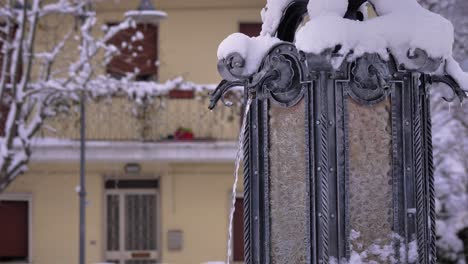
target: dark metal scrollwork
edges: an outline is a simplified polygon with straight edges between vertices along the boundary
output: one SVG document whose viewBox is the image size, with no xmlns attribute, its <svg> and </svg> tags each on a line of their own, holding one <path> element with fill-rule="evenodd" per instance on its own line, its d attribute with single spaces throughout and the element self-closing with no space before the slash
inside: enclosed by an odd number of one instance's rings
<svg viewBox="0 0 468 264">
<path fill-rule="evenodd" d="M 220 74 L 225 80 L 232 81 L 236 81 L 236 80 L 248 78 L 249 76 L 245 75 L 244 72 L 246 62 L 244 58 L 238 53 L 232 53 L 225 59 L 219 61 L 218 64 L 218 70 Z"/>
<path fill-rule="evenodd" d="M 274 93 L 280 93 L 287 92 L 292 83 L 292 77 L 294 76 L 294 72 L 291 61 L 287 59 L 282 55 L 274 55 L 266 57 L 264 64 L 265 66 L 259 73 L 254 75 L 252 81 L 249 85 L 251 87 L 255 87 L 257 86 L 262 87 Z"/>
<path fill-rule="evenodd" d="M 351 69 L 352 81 L 349 85 L 349 95 L 355 100 L 363 104 L 372 104 L 380 102 L 386 98 L 389 92 L 390 87 L 389 82 L 391 78 L 391 74 L 387 63 L 382 60 L 377 54 L 366 54 L 357 60 Z"/>
<path fill-rule="evenodd" d="M 224 97 L 228 90 L 234 87 L 243 86 L 251 92 L 255 92 L 259 98 L 270 98 L 275 102 L 284 107 L 289 107 L 299 102 L 303 95 L 302 79 L 305 74 L 306 66 L 302 65 L 305 61 L 300 59 L 300 55 L 294 45 L 290 44 L 278 44 L 272 48 L 263 61 L 258 71 L 251 75 L 243 75 L 246 61 L 239 53 L 234 53 L 218 63 L 218 70 L 224 79 L 211 96 L 209 109 L 213 109 L 218 101 L 222 100 L 225 105 Z"/>
<path fill-rule="evenodd" d="M 282 44 L 272 49 L 269 55 L 265 59 L 261 70 L 258 74 L 254 75 L 249 85 L 251 89 L 255 89 L 259 96 L 268 97 L 273 101 L 284 107 L 289 107 L 295 105 L 302 98 L 303 92 L 301 84 L 302 69 L 306 68 L 300 66 L 301 63 L 299 57 L 300 56 L 294 46 Z"/>
<path fill-rule="evenodd" d="M 453 93 L 451 97 L 443 97 L 444 100 L 448 102 L 452 102 L 457 98 L 462 102 L 467 96 L 468 91 L 465 90 L 461 88 L 459 84 L 454 80 L 454 78 L 448 75 L 441 76 L 433 75 L 426 75 L 426 80 L 427 80 L 429 84 L 439 83 L 443 83 L 450 87 Z"/>
<path fill-rule="evenodd" d="M 408 60 L 401 66 L 407 69 L 412 69 L 419 72 L 436 72 L 441 66 L 444 62 L 444 58 L 431 58 L 426 51 L 416 48 L 417 49 L 407 51 L 407 56 Z M 449 75 L 443 75 L 443 76 L 431 74 L 426 74 L 425 80 L 429 81 L 427 84 L 439 83 L 443 83 L 450 87 L 453 93 L 452 97 L 443 97 L 444 100 L 448 102 L 453 102 L 457 98 L 462 102 L 467 96 L 467 91 L 463 90 L 453 77 Z"/>
<path fill-rule="evenodd" d="M 408 50 L 406 56 L 409 60 L 404 63 L 403 67 L 407 69 L 411 69 L 415 70 L 419 72 L 435 72 L 444 62 L 443 58 L 431 58 L 426 51 L 419 48 L 412 50 Z"/>
<path fill-rule="evenodd" d="M 245 67 L 245 59 L 238 53 L 234 53 L 229 55 L 226 59 L 220 60 L 218 63 L 218 70 L 221 75 L 224 79 L 220 83 L 215 90 L 211 95 L 209 109 L 211 110 L 215 108 L 218 101 L 221 100 L 223 104 L 230 107 L 233 103 L 229 103 L 224 99 L 229 90 L 235 87 L 245 87 L 249 77 L 244 75 L 243 74 Z"/>
<path fill-rule="evenodd" d="M 210 111 L 211 110 L 215 108 L 218 101 L 220 100 L 222 101 L 224 105 L 229 107 L 232 106 L 232 102 L 226 101 L 225 97 L 229 90 L 235 87 L 245 87 L 245 81 L 237 80 L 239 81 L 230 81 L 222 80 L 215 90 L 211 95 L 209 107 Z"/>
</svg>

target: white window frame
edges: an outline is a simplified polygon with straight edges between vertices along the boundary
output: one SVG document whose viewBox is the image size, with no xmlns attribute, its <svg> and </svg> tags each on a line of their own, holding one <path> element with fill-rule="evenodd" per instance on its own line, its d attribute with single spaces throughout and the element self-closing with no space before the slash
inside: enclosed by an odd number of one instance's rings
<svg viewBox="0 0 468 264">
<path fill-rule="evenodd" d="M 33 253 L 32 247 L 33 249 L 32 240 L 32 205 L 33 207 L 32 200 L 32 195 L 28 193 L 3 193 L 1 194 L 0 195 L 0 201 L 16 201 L 27 202 L 28 204 L 28 258 L 26 262 L 22 261 L 16 262 L 4 262 L 0 261 L 0 264 L 28 264 L 32 263 L 32 251 Z"/>
</svg>

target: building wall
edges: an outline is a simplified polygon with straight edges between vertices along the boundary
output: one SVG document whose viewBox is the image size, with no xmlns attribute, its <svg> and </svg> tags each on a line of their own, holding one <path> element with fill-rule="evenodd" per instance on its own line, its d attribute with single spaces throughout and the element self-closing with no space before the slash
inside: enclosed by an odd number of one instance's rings
<svg viewBox="0 0 468 264">
<path fill-rule="evenodd" d="M 168 13 L 168 18 L 161 22 L 159 34 L 159 81 L 163 82 L 178 76 L 183 76 L 185 80 L 197 83 L 216 84 L 220 79 L 217 69 L 217 47 L 224 38 L 237 31 L 240 22 L 261 22 L 260 11 L 264 1 L 218 1 L 199 0 L 195 1 L 163 1 L 157 6 Z M 229 140 L 235 140 L 239 127 L 239 117 L 240 109 L 235 107 L 231 110 L 224 107 L 217 107 L 212 114 L 207 109 L 208 103 L 207 92 L 203 92 L 203 100 L 172 100 L 164 103 L 169 107 L 161 111 L 160 102 L 156 99 L 149 108 L 144 120 L 137 120 L 135 113 L 142 111 L 130 100 L 114 97 L 111 101 L 106 99 L 95 102 L 90 102 L 87 108 L 87 137 L 92 140 L 158 140 L 172 133 L 180 126 L 191 128 L 197 138 Z M 39 25 L 37 51 L 50 50 L 66 33 L 73 32 L 76 21 L 69 17 L 50 16 Z M 77 139 L 79 133 L 79 115 L 75 112 L 49 119 L 39 136 Z M 103 1 L 96 7 L 98 24 L 94 33 L 98 36 L 103 34 L 100 28 L 110 22 L 118 22 L 124 19 L 124 12 L 137 6 L 137 1 Z M 76 58 L 78 41 L 71 35 L 65 46 L 65 51 L 58 59 L 54 67 L 55 70 L 66 69 L 69 65 L 71 59 Z M 96 73 L 103 74 L 105 69 L 101 64 Z M 40 69 L 38 63 L 35 74 Z M 102 59 L 102 53 L 96 59 Z"/>
<path fill-rule="evenodd" d="M 159 24 L 159 58 L 160 62 L 159 75 L 159 81 L 163 82 L 178 76 L 182 76 L 188 80 L 198 83 L 217 83 L 220 79 L 217 72 L 217 49 L 220 42 L 230 34 L 238 31 L 238 22 L 261 22 L 260 11 L 266 1 L 262 0 L 246 1 L 248 0 L 234 1 L 223 0 L 215 1 L 211 0 L 171 1 L 154 1 L 158 9 L 165 11 L 169 16 Z M 79 39 L 75 38 L 75 33 L 79 29 L 80 21 L 68 15 L 62 16 L 53 15 L 42 18 L 37 31 L 35 52 L 49 51 L 69 33 L 64 50 L 54 65 L 53 69 L 68 74 L 67 69 L 71 60 L 77 59 Z M 125 12 L 137 8 L 138 1 L 108 0 L 104 1 L 97 1 L 95 8 L 97 16 L 97 23 L 93 32 L 96 37 L 104 36 L 103 26 L 112 23 L 123 21 Z M 102 64 L 102 54 L 98 54 L 96 65 L 100 67 L 95 69 L 98 74 L 106 72 Z M 37 76 L 40 69 L 36 67 L 34 72 Z"/>
<path fill-rule="evenodd" d="M 159 80 L 164 81 L 181 75 L 188 80 L 198 83 L 218 83 L 220 79 L 217 70 L 217 49 L 220 42 L 230 34 L 238 31 L 238 22 L 261 22 L 260 12 L 267 0 L 238 0 L 234 1 L 228 0 L 153 0 L 154 5 L 161 10 L 167 12 L 168 17 L 160 23 L 159 42 L 159 57 L 160 63 Z M 137 1 L 106 1 L 96 6 L 100 23 L 123 20 L 123 13 L 137 6 Z"/>
<path fill-rule="evenodd" d="M 162 263 L 190 264 L 224 260 L 226 255 L 226 243 L 228 230 L 229 197 L 232 184 L 233 162 L 224 164 L 209 163 L 199 164 L 143 164 L 143 173 L 161 178 L 161 221 Z M 180 75 L 187 80 L 199 83 L 216 83 L 220 80 L 216 68 L 217 61 L 216 52 L 219 43 L 228 35 L 237 31 L 239 22 L 260 22 L 260 10 L 265 1 L 241 0 L 237 1 L 219 0 L 162 0 L 156 2 L 157 6 L 168 13 L 168 18 L 160 24 L 159 46 L 160 58 L 159 80 L 164 81 Z M 41 164 L 31 164 L 28 172 L 15 180 L 5 193 L 24 193 L 32 195 L 32 264 L 72 264 L 78 262 L 78 241 L 79 199 L 75 189 L 79 180 L 78 163 L 69 164 L 50 162 Z M 105 175 L 122 177 L 124 163 L 97 163 L 89 162 L 87 169 L 87 187 L 89 204 L 87 208 L 87 263 L 97 263 L 104 260 L 104 194 L 103 179 Z M 127 128 L 138 126 L 131 120 L 122 120 L 116 125 L 109 118 L 101 117 L 106 114 L 112 115 L 130 107 L 123 106 L 121 101 L 117 100 L 109 106 L 90 106 L 88 116 L 91 123 L 87 137 L 99 140 L 137 140 L 139 131 Z M 37 51 L 51 50 L 53 43 L 75 27 L 73 19 L 62 17 L 50 17 L 39 25 Z M 98 25 L 95 34 L 101 34 L 100 25 L 121 20 L 124 12 L 137 6 L 137 1 L 109 0 L 97 5 Z M 43 132 L 42 136 L 77 139 L 78 126 L 76 113 L 70 118 L 54 120 L 49 123 L 57 130 L 53 132 Z M 167 230 L 182 230 L 184 242 L 182 251 L 168 252 L 167 243 Z M 57 62 L 56 69 L 64 70 L 71 59 L 76 58 L 76 42 L 72 35 L 65 47 L 66 52 Z M 206 135 L 212 128 L 218 134 L 230 134 L 226 139 L 233 140 L 237 134 L 239 121 L 236 116 L 232 126 L 222 125 L 226 131 L 215 130 L 221 124 L 211 123 L 203 131 Z M 176 109 L 165 119 L 170 120 L 170 116 L 193 115 L 193 120 L 197 120 L 196 114 L 209 113 L 206 108 L 187 109 L 183 114 Z M 171 130 L 160 132 L 150 132 L 155 139 Z M 98 126 L 105 126 L 101 131 Z"/>
<path fill-rule="evenodd" d="M 78 256 L 79 200 L 75 189 L 78 184 L 78 174 L 68 171 L 59 171 L 55 169 L 55 164 L 50 164 L 50 169 L 46 171 L 40 171 L 32 170 L 28 173 L 16 179 L 10 187 L 6 190 L 5 194 L 16 193 L 23 193 L 32 195 L 32 244 L 32 263 L 56 264 L 65 263 L 78 263 Z M 87 208 L 87 255 L 88 263 L 93 263 L 100 259 L 102 247 L 101 238 L 102 206 L 102 181 L 94 173 L 87 176 L 90 204 Z M 88 243 L 92 240 L 96 240 L 97 244 L 92 246 Z"/>
<path fill-rule="evenodd" d="M 168 19 L 161 24 L 160 45 L 160 60 L 161 64 L 160 79 L 164 80 L 178 74 L 183 74 L 186 78 L 195 82 L 204 83 L 217 83 L 220 79 L 217 70 L 217 58 L 216 54 L 219 43 L 230 34 L 238 31 L 238 22 L 260 22 L 260 8 L 239 8 L 233 7 L 228 9 L 208 9 L 168 10 Z"/>
<path fill-rule="evenodd" d="M 227 230 L 230 192 L 232 187 L 232 178 L 233 164 L 142 164 L 142 176 L 124 176 L 123 171 L 124 164 L 94 164 L 88 165 L 87 178 L 87 198 L 89 202 L 86 212 L 86 222 L 87 263 L 98 263 L 105 260 L 104 199 L 104 177 L 130 178 L 135 177 L 159 177 L 161 202 L 160 215 L 161 245 L 162 263 L 183 264 L 203 263 L 209 261 L 221 261 L 225 259 L 226 253 Z M 79 199 L 75 189 L 78 184 L 79 176 L 77 164 L 37 164 L 32 166 L 30 172 L 20 177 L 6 190 L 5 194 L 22 193 L 32 195 L 32 264 L 72 264 L 78 262 L 78 241 Z M 181 230 L 183 234 L 183 250 L 170 252 L 167 248 L 167 234 L 168 230 Z M 243 189 L 240 185 L 239 192 Z"/>
</svg>

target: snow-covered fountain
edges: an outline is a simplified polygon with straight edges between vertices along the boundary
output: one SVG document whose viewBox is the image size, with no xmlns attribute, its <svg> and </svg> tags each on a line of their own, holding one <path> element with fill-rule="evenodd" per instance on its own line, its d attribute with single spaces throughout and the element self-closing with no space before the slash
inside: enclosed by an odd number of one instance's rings
<svg viewBox="0 0 468 264">
<path fill-rule="evenodd" d="M 262 13 L 263 25 L 261 36 L 251 38 L 236 32 L 221 43 L 218 52 L 220 74 L 224 79 L 212 96 L 211 109 L 233 87 L 244 86 L 245 102 L 249 104 L 243 136 L 244 171 L 245 263 L 436 263 L 435 244 L 435 211 L 429 91 L 432 83 L 446 83 L 454 95 L 443 99 L 450 101 L 466 97 L 468 78 L 452 57 L 453 27 L 447 20 L 422 8 L 415 0 L 371 0 L 368 4 L 363 0 L 269 0 Z M 378 16 L 369 19 L 366 6 L 371 4 Z"/>
</svg>

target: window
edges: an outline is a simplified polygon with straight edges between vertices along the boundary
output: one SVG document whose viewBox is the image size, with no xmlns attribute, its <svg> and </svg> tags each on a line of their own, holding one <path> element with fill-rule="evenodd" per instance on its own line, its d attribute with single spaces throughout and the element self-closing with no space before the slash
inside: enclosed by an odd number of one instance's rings
<svg viewBox="0 0 468 264">
<path fill-rule="evenodd" d="M 235 210 L 233 222 L 233 261 L 237 261 L 241 262 L 244 261 L 244 237 L 243 233 L 244 225 L 244 219 L 243 202 L 244 202 L 243 198 L 236 198 L 235 206 Z"/>
<path fill-rule="evenodd" d="M 134 28 L 128 28 L 117 33 L 114 37 L 109 40 L 108 44 L 112 44 L 119 49 L 120 53 L 112 58 L 112 59 L 107 66 L 107 73 L 117 78 L 120 78 L 130 73 L 135 73 L 137 81 L 146 81 L 157 80 L 158 68 L 158 28 L 156 25 L 148 24 L 139 24 Z M 111 26 L 116 24 L 108 24 Z"/>
<path fill-rule="evenodd" d="M 12 262 L 17 263 L 19 262 L 24 263 L 29 261 L 30 249 L 29 241 L 30 225 L 30 220 L 29 211 L 30 213 L 29 202 L 27 199 L 21 199 L 13 200 L 0 198 L 0 262 L 5 263 Z"/>
<path fill-rule="evenodd" d="M 254 22 L 255 23 L 245 23 L 241 22 L 239 25 L 239 32 L 251 37 L 259 36 L 262 28 L 262 25 L 263 24 Z"/>
</svg>

